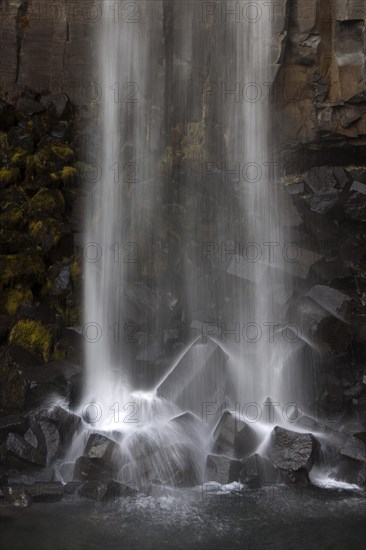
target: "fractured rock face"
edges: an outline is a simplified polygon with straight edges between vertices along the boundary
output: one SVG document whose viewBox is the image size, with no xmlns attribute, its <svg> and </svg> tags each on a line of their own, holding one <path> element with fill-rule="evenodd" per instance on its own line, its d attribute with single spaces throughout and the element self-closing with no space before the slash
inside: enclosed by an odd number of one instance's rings
<svg viewBox="0 0 366 550">
<path fill-rule="evenodd" d="M 242 458 L 253 452 L 260 443 L 260 439 L 252 427 L 229 411 L 225 411 L 216 428 L 213 435 L 214 441 L 213 451 L 233 458 Z"/>
<path fill-rule="evenodd" d="M 255 454 L 244 461 L 240 474 L 240 481 L 252 488 L 259 487 L 268 484 L 281 482 L 280 472 L 273 465 L 269 459 L 257 454 Z"/>
<path fill-rule="evenodd" d="M 109 481 L 113 479 L 113 473 L 111 469 L 104 465 L 102 461 L 97 458 L 90 458 L 83 456 L 78 458 L 75 464 L 74 474 L 73 477 L 74 481 Z"/>
<path fill-rule="evenodd" d="M 91 459 L 98 459 L 103 465 L 109 467 L 107 468 L 113 469 L 115 466 L 119 449 L 119 445 L 114 441 L 105 436 L 98 433 L 90 435 L 88 440 L 84 451 L 84 455 Z"/>
<path fill-rule="evenodd" d="M 206 343 L 196 343 L 190 347 L 187 351 L 181 358 L 173 369 L 166 377 L 157 389 L 157 395 L 174 403 L 184 410 L 190 410 L 201 417 L 204 404 L 213 402 L 219 405 L 225 401 L 226 368 L 225 367 L 227 356 L 218 345 L 209 339 Z"/>
<path fill-rule="evenodd" d="M 7 438 L 6 443 L 7 450 L 17 457 L 32 463 L 42 466 L 49 465 L 57 456 L 60 451 L 60 436 L 55 424 L 47 420 L 43 419 L 31 424 L 24 437 L 16 433 L 10 433 Z"/>
<path fill-rule="evenodd" d="M 320 194 L 332 192 L 337 183 L 337 181 L 331 169 L 325 166 L 323 167 L 313 167 L 305 177 L 305 181 L 312 191 L 317 194 L 322 193 Z"/>
<path fill-rule="evenodd" d="M 343 293 L 333 288 L 323 285 L 314 285 L 306 295 L 313 300 L 333 316 L 341 320 L 345 320 L 348 316 L 350 297 Z"/>
<path fill-rule="evenodd" d="M 205 474 L 205 481 L 213 481 L 217 482 L 221 484 L 227 484 L 239 480 L 240 472 L 242 464 L 241 461 L 227 457 L 228 456 L 221 456 L 213 454 L 209 454 L 207 458 Z"/>
<path fill-rule="evenodd" d="M 313 465 L 319 445 L 314 436 L 310 434 L 293 432 L 276 426 L 272 432 L 269 445 L 268 455 L 274 466 L 282 470 L 294 472 L 303 469 L 310 471 Z"/>
<path fill-rule="evenodd" d="M 346 442 L 344 446 L 339 451 L 341 455 L 359 461 L 366 462 L 366 444 L 361 440 L 354 437 L 350 437 Z"/>
</svg>

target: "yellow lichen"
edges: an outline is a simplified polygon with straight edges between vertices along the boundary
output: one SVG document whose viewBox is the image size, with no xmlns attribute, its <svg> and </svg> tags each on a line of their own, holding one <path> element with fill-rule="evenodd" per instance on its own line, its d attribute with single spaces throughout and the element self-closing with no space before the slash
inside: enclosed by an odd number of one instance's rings
<svg viewBox="0 0 366 550">
<path fill-rule="evenodd" d="M 17 167 L 22 166 L 25 164 L 27 155 L 27 152 L 23 150 L 17 150 L 11 157 L 11 164 Z"/>
<path fill-rule="evenodd" d="M 41 322 L 30 319 L 22 319 L 17 322 L 11 331 L 9 338 L 9 342 L 12 344 L 17 345 L 39 356 L 46 362 L 50 359 L 52 343 L 52 330 L 48 327 L 44 326 Z"/>
<path fill-rule="evenodd" d="M 74 283 L 80 278 L 81 272 L 81 267 L 79 258 L 75 257 L 70 267 L 70 271 L 72 280 Z"/>
<path fill-rule="evenodd" d="M 34 215 L 35 213 L 48 214 L 56 213 L 57 214 L 63 213 L 65 206 L 65 202 L 62 193 L 57 189 L 50 190 L 46 188 L 40 190 L 37 194 L 33 196 L 30 202 L 30 212 Z"/>
<path fill-rule="evenodd" d="M 70 160 L 73 156 L 74 154 L 72 149 L 67 145 L 51 145 L 51 150 L 58 159 L 66 161 L 66 160 Z"/>
<path fill-rule="evenodd" d="M 45 270 L 43 259 L 38 253 L 32 253 L 32 255 L 28 254 L 22 254 L 0 255 L 0 285 L 4 286 L 13 281 L 21 281 L 25 280 L 40 281 L 43 277 Z"/>
<path fill-rule="evenodd" d="M 11 204 L 0 214 L 0 227 L 8 229 L 17 227 L 23 224 L 24 220 L 24 213 L 23 209 L 15 205 Z"/>
<path fill-rule="evenodd" d="M 41 246 L 44 251 L 48 251 L 52 246 L 56 246 L 59 242 L 63 234 L 63 227 L 62 223 L 52 219 L 42 219 L 40 220 L 34 220 L 30 222 L 29 227 L 29 233 L 31 237 L 35 243 Z"/>
<path fill-rule="evenodd" d="M 71 179 L 77 175 L 77 171 L 74 167 L 68 166 L 64 166 L 62 169 L 61 174 L 61 178 L 64 182 Z"/>
<path fill-rule="evenodd" d="M 32 304 L 33 300 L 33 294 L 29 288 L 24 288 L 18 285 L 16 288 L 9 289 L 4 296 L 4 308 L 7 313 L 14 315 L 18 309 L 20 305 L 25 304 Z"/>
<path fill-rule="evenodd" d="M 202 160 L 204 156 L 205 138 L 205 124 L 204 120 L 197 122 L 190 122 L 186 124 L 186 128 L 185 135 L 182 142 L 182 147 L 184 154 L 184 158 L 192 160 Z"/>
<path fill-rule="evenodd" d="M 0 169 L 0 186 L 6 186 L 8 185 L 17 183 L 20 179 L 20 173 L 18 168 L 12 168 L 4 167 Z"/>
</svg>

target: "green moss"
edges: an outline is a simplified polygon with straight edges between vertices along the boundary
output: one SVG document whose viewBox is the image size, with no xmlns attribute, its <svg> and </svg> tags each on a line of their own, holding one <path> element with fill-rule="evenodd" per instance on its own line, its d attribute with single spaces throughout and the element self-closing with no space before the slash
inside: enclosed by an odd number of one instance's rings
<svg viewBox="0 0 366 550">
<path fill-rule="evenodd" d="M 24 224 L 24 210 L 20 207 L 13 204 L 9 204 L 0 215 L 0 228 L 7 229 L 12 228 L 16 228 Z"/>
<path fill-rule="evenodd" d="M 18 309 L 19 306 L 23 304 L 32 304 L 33 300 L 33 295 L 30 289 L 17 285 L 17 287 L 10 289 L 6 292 L 4 294 L 3 302 L 5 311 L 10 314 L 14 315 Z"/>
<path fill-rule="evenodd" d="M 66 359 L 66 355 L 65 350 L 60 343 L 57 342 L 55 346 L 54 351 L 52 355 L 52 360 L 61 360 Z"/>
<path fill-rule="evenodd" d="M 4 154 L 8 147 L 7 140 L 7 133 L 5 132 L 0 132 L 0 154 Z"/>
<path fill-rule="evenodd" d="M 18 183 L 20 180 L 20 173 L 19 168 L 14 168 L 4 167 L 0 169 L 0 187 L 5 187 L 9 185 Z"/>
<path fill-rule="evenodd" d="M 49 146 L 41 149 L 34 155 L 32 159 L 28 157 L 27 162 L 27 167 L 31 168 L 36 171 L 42 173 L 49 173 L 55 170 L 55 162 L 51 154 Z"/>
<path fill-rule="evenodd" d="M 80 324 L 81 320 L 81 310 L 80 306 L 75 306 L 77 307 L 67 307 L 65 311 L 63 316 L 66 326 L 77 326 Z"/>
<path fill-rule="evenodd" d="M 182 147 L 184 154 L 184 158 L 192 160 L 200 160 L 204 158 L 205 136 L 205 124 L 204 120 L 197 122 L 191 122 L 187 123 L 186 128 L 185 135 L 182 142 Z"/>
<path fill-rule="evenodd" d="M 81 273 L 81 269 L 80 258 L 76 257 L 75 257 L 71 265 L 70 266 L 70 270 L 71 276 L 73 283 L 75 283 L 80 279 Z"/>
<path fill-rule="evenodd" d="M 26 163 L 27 157 L 27 152 L 23 150 L 17 150 L 11 157 L 11 164 L 16 167 L 24 167 Z"/>
<path fill-rule="evenodd" d="M 52 145 L 51 148 L 52 153 L 60 160 L 67 161 L 71 160 L 74 154 L 73 150 L 67 145 Z"/>
<path fill-rule="evenodd" d="M 29 206 L 30 212 L 32 215 L 37 214 L 50 214 L 48 215 L 57 214 L 63 214 L 65 207 L 65 201 L 63 196 L 61 192 L 57 189 L 50 189 L 44 188 L 34 195 L 30 201 Z"/>
<path fill-rule="evenodd" d="M 64 227 L 62 223 L 56 220 L 47 218 L 49 219 L 44 219 L 34 220 L 30 222 L 29 227 L 29 233 L 31 237 L 35 244 L 40 245 L 43 251 L 45 252 L 49 251 L 52 247 L 57 245 L 64 234 Z"/>
<path fill-rule="evenodd" d="M 24 281 L 39 282 L 43 279 L 45 272 L 45 266 L 42 258 L 38 252 L 32 252 L 32 254 L 28 254 L 24 253 L 20 254 L 0 255 L 0 286 L 5 286 L 10 283 Z"/>
<path fill-rule="evenodd" d="M 69 166 L 65 166 L 62 168 L 61 175 L 61 179 L 65 182 L 70 180 L 76 176 L 77 174 L 77 170 L 73 167 Z"/>
<path fill-rule="evenodd" d="M 14 362 L 6 347 L 0 347 L 0 384 L 1 388 L 0 397 L 0 407 L 11 409 L 17 408 L 22 409 L 25 405 L 25 400 L 27 388 L 27 382 L 23 374 Z"/>
<path fill-rule="evenodd" d="M 43 325 L 39 321 L 28 319 L 18 321 L 11 331 L 9 338 L 9 342 L 12 344 L 17 345 L 41 357 L 45 362 L 49 361 L 51 355 L 52 339 L 52 331 L 50 328 Z"/>
</svg>

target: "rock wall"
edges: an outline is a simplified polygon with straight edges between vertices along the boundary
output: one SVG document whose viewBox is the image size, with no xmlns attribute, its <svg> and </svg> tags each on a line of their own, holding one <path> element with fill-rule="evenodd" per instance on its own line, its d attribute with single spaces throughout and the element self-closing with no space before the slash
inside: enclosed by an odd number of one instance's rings
<svg viewBox="0 0 366 550">
<path fill-rule="evenodd" d="M 324 162 L 348 163 L 353 159 L 361 159 L 365 152 L 366 136 L 365 35 L 366 3 L 362 0 L 288 0 L 287 5 L 288 15 L 287 32 L 283 60 L 274 91 L 274 98 L 276 109 L 275 128 L 281 127 L 281 147 L 287 154 L 302 153 L 301 157 L 304 164 L 310 166 Z"/>
<path fill-rule="evenodd" d="M 94 81 L 93 68 L 95 66 L 92 36 L 94 27 L 101 18 L 102 2 L 92 2 L 61 0 L 50 2 L 46 0 L 4 0 L 0 7 L 0 45 L 2 53 L 0 63 L 0 72 L 1 76 L 0 95 L 13 100 L 26 86 L 38 92 L 66 93 L 75 104 L 79 105 L 89 103 L 94 96 L 94 90 L 89 84 Z"/>
<path fill-rule="evenodd" d="M 313 164 L 311 153 L 325 158 L 334 147 L 344 159 L 364 153 L 366 129 L 365 48 L 366 35 L 365 31 L 366 3 L 362 0 L 277 0 L 273 5 L 277 37 L 274 49 L 275 60 L 281 64 L 273 92 L 273 99 L 276 112 L 275 128 L 281 127 L 281 147 L 289 153 L 302 151 L 304 163 Z M 97 1 L 56 0 L 51 3 L 47 0 L 4 0 L 0 7 L 0 43 L 2 54 L 0 60 L 0 96 L 13 100 L 26 86 L 38 92 L 66 93 L 76 105 L 87 105 L 97 98 L 100 92 L 94 71 L 95 65 L 95 44 L 93 40 L 94 31 L 106 14 L 116 17 L 116 24 L 126 24 L 132 16 L 133 3 L 119 4 L 119 11 L 111 12 L 112 3 Z"/>
</svg>

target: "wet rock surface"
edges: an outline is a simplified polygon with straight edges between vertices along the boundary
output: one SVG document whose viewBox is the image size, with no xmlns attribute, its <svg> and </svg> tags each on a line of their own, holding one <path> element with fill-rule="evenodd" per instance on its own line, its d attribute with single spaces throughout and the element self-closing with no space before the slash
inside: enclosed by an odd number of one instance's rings
<svg viewBox="0 0 366 550">
<path fill-rule="evenodd" d="M 221 484 L 227 484 L 238 480 L 240 475 L 241 465 L 241 461 L 224 456 L 209 454 L 207 458 L 205 474 L 205 481 L 213 481 L 217 482 Z"/>
<path fill-rule="evenodd" d="M 319 445 L 314 436 L 310 434 L 293 432 L 276 426 L 272 432 L 269 445 L 268 455 L 272 463 L 278 468 L 282 470 L 294 472 L 304 469 L 310 471 L 313 465 Z"/>
<path fill-rule="evenodd" d="M 241 459 L 247 455 L 251 454 L 260 443 L 260 439 L 254 429 L 249 424 L 238 418 L 232 413 L 229 411 L 225 411 L 213 434 L 214 442 L 213 450 L 217 453 L 225 455 L 229 457 Z"/>
</svg>

